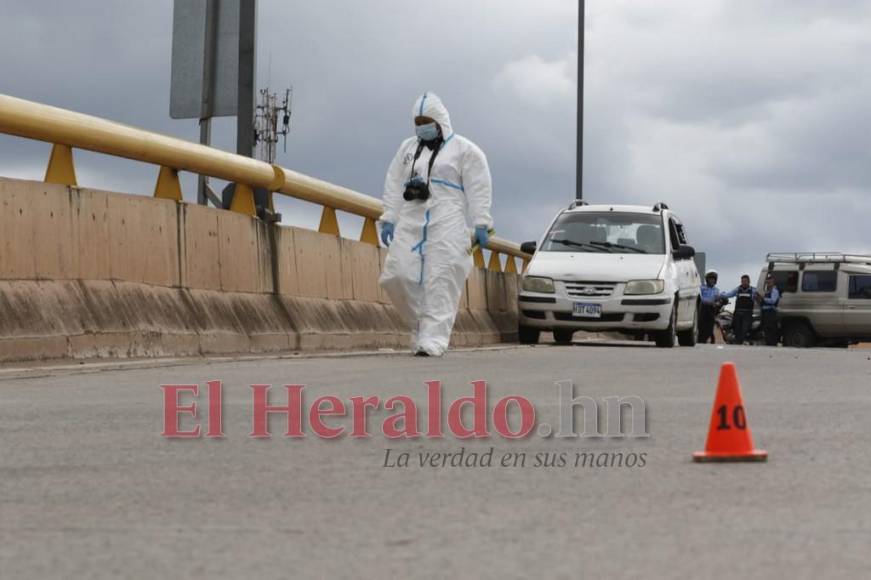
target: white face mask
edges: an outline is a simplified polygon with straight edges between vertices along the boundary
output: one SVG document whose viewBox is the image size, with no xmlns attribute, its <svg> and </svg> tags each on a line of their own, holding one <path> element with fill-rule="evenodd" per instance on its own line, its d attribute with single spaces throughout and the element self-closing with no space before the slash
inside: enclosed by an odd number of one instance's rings
<svg viewBox="0 0 871 580">
<path fill-rule="evenodd" d="M 418 137 L 423 141 L 432 141 L 438 138 L 439 132 L 438 126 L 435 122 L 427 124 L 416 126 L 415 130 Z"/>
</svg>

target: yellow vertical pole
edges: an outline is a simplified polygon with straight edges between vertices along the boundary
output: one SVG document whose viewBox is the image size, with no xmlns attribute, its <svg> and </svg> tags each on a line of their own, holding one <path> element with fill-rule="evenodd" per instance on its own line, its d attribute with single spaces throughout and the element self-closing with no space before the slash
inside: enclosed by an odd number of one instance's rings
<svg viewBox="0 0 871 580">
<path fill-rule="evenodd" d="M 44 180 L 47 183 L 52 183 L 70 186 L 77 186 L 77 183 L 73 158 L 72 148 L 68 145 L 54 144 L 52 148 Z"/>
<path fill-rule="evenodd" d="M 163 166 L 160 169 L 153 196 L 154 198 L 170 199 L 181 202 L 183 198 L 177 170 Z"/>
<path fill-rule="evenodd" d="M 376 225 L 374 220 L 370 218 L 365 218 L 365 219 L 361 233 L 360 241 L 366 243 L 377 246 L 379 245 Z"/>
<path fill-rule="evenodd" d="M 318 231 L 321 233 L 339 236 L 340 234 L 335 209 L 330 207 L 325 206 L 322 215 Z"/>
<path fill-rule="evenodd" d="M 235 192 L 231 203 L 230 210 L 239 213 L 252 216 L 256 216 L 256 208 L 254 200 L 254 193 L 252 187 L 246 184 L 236 183 Z"/>
</svg>

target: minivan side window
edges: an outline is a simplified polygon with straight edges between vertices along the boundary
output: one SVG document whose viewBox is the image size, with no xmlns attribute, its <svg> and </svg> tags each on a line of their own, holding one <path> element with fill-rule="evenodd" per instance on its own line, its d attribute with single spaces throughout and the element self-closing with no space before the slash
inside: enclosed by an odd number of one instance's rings
<svg viewBox="0 0 871 580">
<path fill-rule="evenodd" d="M 834 292 L 837 287 L 837 272 L 832 270 L 830 271 L 804 271 L 802 278 L 802 292 Z"/>
<path fill-rule="evenodd" d="M 679 241 L 682 245 L 686 245 L 688 243 L 685 229 L 683 225 L 679 222 L 675 220 L 675 224 Z"/>
<path fill-rule="evenodd" d="M 680 247 L 680 235 L 678 232 L 677 224 L 675 223 L 674 218 L 669 218 L 668 223 L 668 234 L 671 239 L 671 246 L 674 251 Z"/>
<path fill-rule="evenodd" d="M 871 299 L 871 275 L 851 275 L 849 278 L 849 299 Z"/>
</svg>

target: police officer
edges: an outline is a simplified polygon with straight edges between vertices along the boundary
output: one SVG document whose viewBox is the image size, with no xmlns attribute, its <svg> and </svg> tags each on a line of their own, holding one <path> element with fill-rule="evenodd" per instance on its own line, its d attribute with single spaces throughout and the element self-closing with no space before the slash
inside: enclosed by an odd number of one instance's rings
<svg viewBox="0 0 871 580">
<path fill-rule="evenodd" d="M 780 297 L 779 289 L 777 288 L 773 274 L 768 273 L 765 280 L 765 293 L 758 293 L 757 298 L 761 305 L 762 327 L 764 333 L 766 346 L 776 346 L 780 340 L 779 318 L 777 309 Z"/>
<path fill-rule="evenodd" d="M 714 342 L 714 328 L 716 316 L 721 301 L 720 292 L 716 285 L 718 278 L 718 274 L 716 270 L 709 270 L 705 275 L 705 283 L 701 288 L 701 300 L 698 333 L 698 342 L 703 343 Z"/>
<path fill-rule="evenodd" d="M 730 292 L 720 295 L 724 298 L 736 298 L 732 324 L 734 344 L 743 344 L 749 340 L 752 327 L 754 305 L 757 297 L 757 290 L 750 285 L 750 275 L 744 274 L 741 278 L 741 284 Z"/>
</svg>

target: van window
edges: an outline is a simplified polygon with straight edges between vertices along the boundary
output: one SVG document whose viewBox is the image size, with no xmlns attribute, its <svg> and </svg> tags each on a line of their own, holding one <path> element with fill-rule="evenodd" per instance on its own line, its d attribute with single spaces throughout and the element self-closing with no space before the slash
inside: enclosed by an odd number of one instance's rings
<svg viewBox="0 0 871 580">
<path fill-rule="evenodd" d="M 802 292 L 834 292 L 837 287 L 837 272 L 832 270 L 830 271 L 805 271 L 802 277 Z"/>
<path fill-rule="evenodd" d="M 793 293 L 797 291 L 799 274 L 798 271 L 774 271 L 770 273 L 774 276 L 776 286 L 781 293 Z"/>
<path fill-rule="evenodd" d="M 851 275 L 849 278 L 849 299 L 871 299 L 871 275 Z"/>
</svg>

